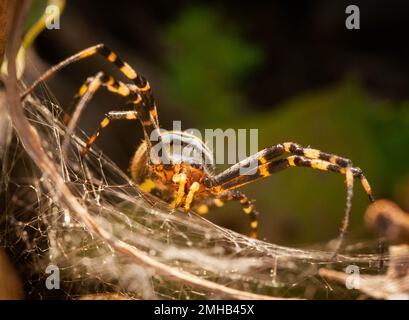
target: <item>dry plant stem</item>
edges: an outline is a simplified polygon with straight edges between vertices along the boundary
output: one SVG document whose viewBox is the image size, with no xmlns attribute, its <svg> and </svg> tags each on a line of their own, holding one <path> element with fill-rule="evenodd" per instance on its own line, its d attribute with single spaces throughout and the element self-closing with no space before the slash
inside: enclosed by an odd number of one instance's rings
<svg viewBox="0 0 409 320">
<path fill-rule="evenodd" d="M 7 148 L 12 138 L 12 129 L 9 117 L 8 116 L 6 108 L 7 103 L 6 102 L 6 95 L 3 86 L 0 90 L 0 146 L 0 161 L 2 161 L 4 156 L 7 152 Z M 1 172 L 0 182 L 5 176 L 5 172 Z M 3 171 L 5 168 L 3 166 Z"/>
<path fill-rule="evenodd" d="M 99 237 L 108 244 L 118 253 L 126 256 L 139 265 L 151 269 L 156 273 L 163 276 L 176 279 L 188 285 L 198 287 L 216 294 L 221 294 L 238 299 L 282 299 L 263 295 L 254 294 L 230 288 L 198 277 L 193 275 L 165 265 L 153 259 L 142 251 L 114 237 L 108 232 L 99 226 L 97 222 L 89 215 L 87 210 L 80 204 L 71 192 L 51 160 L 47 156 L 44 151 L 37 131 L 30 125 L 25 116 L 22 109 L 17 82 L 15 58 L 19 48 L 22 35 L 22 27 L 32 2 L 28 0 L 21 1 L 16 1 L 16 8 L 13 14 L 13 28 L 10 33 L 8 51 L 9 62 L 8 67 L 8 76 L 5 80 L 7 89 L 8 109 L 14 127 L 26 151 L 33 161 L 42 171 L 45 176 L 52 181 L 48 186 L 51 191 L 58 190 L 58 200 L 62 202 L 68 210 L 77 216 L 91 232 Z"/>
<path fill-rule="evenodd" d="M 8 35 L 10 23 L 10 13 L 13 9 L 13 1 L 7 0 L 0 0 L 0 65 L 1 67 L 3 61 L 5 50 L 6 44 L 6 40 Z"/>
<path fill-rule="evenodd" d="M 134 298 L 132 298 L 118 294 L 91 294 L 87 295 L 81 296 L 76 300 L 130 300 Z"/>
<path fill-rule="evenodd" d="M 336 259 L 339 253 L 342 248 L 348 228 L 350 219 L 351 211 L 352 207 L 351 207 L 353 195 L 353 190 L 354 178 L 352 174 L 352 172 L 349 167 L 346 173 L 346 177 L 347 185 L 346 183 L 347 191 L 347 196 L 346 207 L 345 212 L 340 231 L 339 237 L 338 237 L 334 252 L 333 258 Z"/>
</svg>

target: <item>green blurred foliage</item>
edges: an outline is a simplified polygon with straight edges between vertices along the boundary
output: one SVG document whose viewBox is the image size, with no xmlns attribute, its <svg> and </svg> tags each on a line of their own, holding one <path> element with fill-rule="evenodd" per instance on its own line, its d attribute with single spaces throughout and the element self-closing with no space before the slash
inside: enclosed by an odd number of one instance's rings
<svg viewBox="0 0 409 320">
<path fill-rule="evenodd" d="M 249 70 L 261 63 L 262 59 L 261 51 L 254 46 L 242 40 L 233 26 L 226 24 L 222 17 L 214 11 L 201 7 L 193 7 L 185 11 L 168 27 L 164 34 L 166 41 L 171 47 L 172 54 L 164 56 L 165 62 L 168 69 L 167 87 L 171 95 L 176 98 L 182 104 L 187 107 L 186 111 L 193 118 L 199 118 L 209 123 L 219 123 L 228 119 L 244 105 L 243 95 L 238 89 Z"/>
<path fill-rule="evenodd" d="M 227 27 L 222 17 L 204 8 L 193 8 L 183 13 L 164 33 L 166 41 L 174 46 L 174 53 L 165 57 L 165 62 L 168 67 L 167 84 L 173 98 L 183 109 L 184 114 L 188 114 L 198 128 L 257 128 L 259 132 L 259 149 L 287 141 L 292 141 L 350 158 L 356 166 L 361 167 L 369 180 L 377 197 L 388 197 L 402 202 L 409 197 L 409 118 L 409 102 L 397 102 L 377 100 L 367 94 L 357 79 L 353 77 L 346 79 L 337 86 L 303 94 L 267 111 L 255 111 L 246 99 L 242 81 L 263 58 L 260 50 L 243 40 L 231 26 Z M 337 236 L 345 205 L 345 192 L 344 177 L 333 173 L 321 172 L 305 168 L 292 168 L 266 179 L 244 187 L 250 197 L 257 199 L 257 206 L 260 212 L 260 236 L 271 241 L 288 244 L 311 243 L 328 240 Z M 238 205 L 228 204 L 225 208 L 213 210 L 209 217 L 219 223 L 244 233 L 249 231 L 247 218 L 241 213 Z M 368 236 L 363 223 L 363 216 L 368 203 L 366 196 L 357 180 L 353 205 L 351 233 L 354 238 Z"/>
<path fill-rule="evenodd" d="M 297 97 L 277 107 L 275 111 L 257 115 L 250 119 L 231 125 L 235 127 L 259 128 L 260 148 L 286 141 L 294 141 L 306 146 L 310 146 L 351 158 L 355 165 L 362 168 L 372 185 L 376 196 L 398 199 L 395 187 L 408 179 L 409 167 L 406 160 L 409 156 L 409 120 L 408 103 L 397 103 L 376 101 L 365 93 L 364 89 L 356 81 L 349 79 L 335 88 L 329 88 Z M 343 213 L 345 198 L 344 178 L 332 173 L 320 172 L 304 168 L 293 168 L 246 188 L 250 194 L 258 199 L 260 209 L 264 214 L 262 226 L 262 234 L 271 235 L 271 227 L 279 236 L 277 241 L 283 238 L 290 242 L 322 241 L 336 235 Z M 352 219 L 352 229 L 358 237 L 364 236 L 363 217 L 368 201 L 358 181 L 356 185 Z M 409 190 L 407 183 L 404 189 Z"/>
<path fill-rule="evenodd" d="M 30 12 L 27 18 L 26 25 L 26 30 L 30 29 L 43 15 L 49 1 L 47 0 L 35 0 L 34 2 L 33 0 L 30 10 Z"/>
</svg>

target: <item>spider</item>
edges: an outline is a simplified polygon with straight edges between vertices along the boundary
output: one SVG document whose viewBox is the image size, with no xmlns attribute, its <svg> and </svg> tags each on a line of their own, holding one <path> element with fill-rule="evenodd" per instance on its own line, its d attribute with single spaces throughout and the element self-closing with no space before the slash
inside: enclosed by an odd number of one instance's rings
<svg viewBox="0 0 409 320">
<path fill-rule="evenodd" d="M 183 207 L 186 212 L 192 209 L 200 214 L 206 214 L 211 206 L 221 207 L 225 201 L 235 200 L 240 203 L 245 214 L 250 217 L 251 237 L 257 238 L 258 214 L 252 201 L 237 188 L 291 167 L 307 167 L 324 171 L 330 171 L 345 175 L 347 191 L 346 206 L 339 236 L 338 250 L 346 233 L 349 222 L 354 178 L 359 179 L 371 202 L 375 201 L 371 188 L 361 169 L 354 167 L 349 159 L 308 147 L 306 148 L 292 142 L 281 143 L 264 149 L 218 174 L 213 174 L 214 168 L 212 151 L 198 138 L 185 132 L 169 131 L 164 133 L 159 130 L 159 125 L 157 109 L 149 82 L 113 51 L 103 44 L 98 44 L 67 58 L 44 73 L 21 95 L 22 100 L 40 83 L 62 68 L 85 58 L 98 54 L 117 67 L 127 80 L 127 82 L 116 80 L 113 76 L 100 72 L 86 80 L 75 96 L 73 106 L 88 102 L 96 91 L 102 87 L 113 93 L 127 98 L 129 110 L 108 112 L 81 151 L 81 155 L 85 156 L 100 134 L 112 121 L 119 120 L 140 121 L 145 137 L 137 149 L 131 161 L 129 170 L 133 181 L 145 192 L 150 193 L 170 204 L 174 208 Z M 168 156 L 168 162 L 153 161 L 150 151 L 158 142 L 150 139 L 153 132 L 158 136 L 158 141 L 167 141 L 168 146 L 176 145 L 189 146 L 197 153 L 186 154 L 174 153 Z M 255 174 L 241 174 L 241 168 L 249 166 L 254 161 L 258 164 Z M 68 112 L 64 117 L 64 123 L 72 121 Z M 199 162 L 197 154 L 205 161 Z"/>
</svg>

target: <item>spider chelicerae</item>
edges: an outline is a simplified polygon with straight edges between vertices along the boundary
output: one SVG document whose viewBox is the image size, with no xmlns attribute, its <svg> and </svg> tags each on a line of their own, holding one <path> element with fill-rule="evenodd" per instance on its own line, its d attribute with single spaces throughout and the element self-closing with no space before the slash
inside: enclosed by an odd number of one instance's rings
<svg viewBox="0 0 409 320">
<path fill-rule="evenodd" d="M 251 237 L 257 238 L 258 223 L 257 218 L 258 214 L 252 201 L 237 188 L 261 178 L 269 176 L 274 173 L 292 167 L 301 166 L 326 171 L 332 171 L 345 175 L 347 194 L 346 206 L 336 251 L 340 248 L 349 223 L 354 178 L 359 179 L 371 202 L 375 201 L 370 186 L 361 169 L 352 166 L 351 160 L 315 149 L 302 147 L 296 143 L 288 142 L 278 144 L 264 149 L 218 174 L 214 174 L 213 153 L 198 137 L 185 132 L 169 131 L 164 133 L 160 131 L 156 105 L 149 82 L 116 54 L 102 43 L 82 51 L 68 58 L 51 68 L 38 78 L 22 95 L 22 99 L 32 92 L 37 85 L 65 66 L 88 57 L 98 54 L 116 66 L 127 79 L 127 82 L 122 82 L 103 72 L 99 72 L 95 76 L 88 78 L 80 88 L 74 100 L 73 108 L 88 101 L 99 88 L 104 87 L 109 91 L 127 98 L 129 110 L 108 112 L 81 151 L 81 155 L 85 156 L 96 140 L 102 130 L 115 120 L 135 120 L 141 123 L 145 138 L 136 151 L 129 166 L 132 179 L 143 191 L 150 193 L 170 204 L 174 208 L 183 207 L 186 212 L 192 209 L 204 215 L 211 206 L 222 206 L 225 201 L 235 200 L 240 203 L 245 214 L 250 217 Z M 191 147 L 197 152 L 186 154 L 169 154 L 166 163 L 152 159 L 149 152 L 158 142 L 166 141 L 171 148 L 172 144 Z M 241 168 L 248 167 L 252 162 L 258 165 L 254 174 L 242 174 Z M 68 113 L 64 117 L 64 123 L 73 121 Z M 150 139 L 153 132 L 159 137 L 155 142 Z M 200 163 L 197 158 L 198 153 L 202 158 Z"/>
</svg>

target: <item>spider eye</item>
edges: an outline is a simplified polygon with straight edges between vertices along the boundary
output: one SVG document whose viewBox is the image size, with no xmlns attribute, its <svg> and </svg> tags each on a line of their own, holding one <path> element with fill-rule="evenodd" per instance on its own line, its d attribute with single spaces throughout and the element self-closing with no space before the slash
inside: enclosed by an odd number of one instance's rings
<svg viewBox="0 0 409 320">
<path fill-rule="evenodd" d="M 203 182 L 203 184 L 206 185 L 204 186 L 208 188 L 212 187 L 213 184 L 213 180 L 209 177 L 204 177 Z"/>
</svg>

